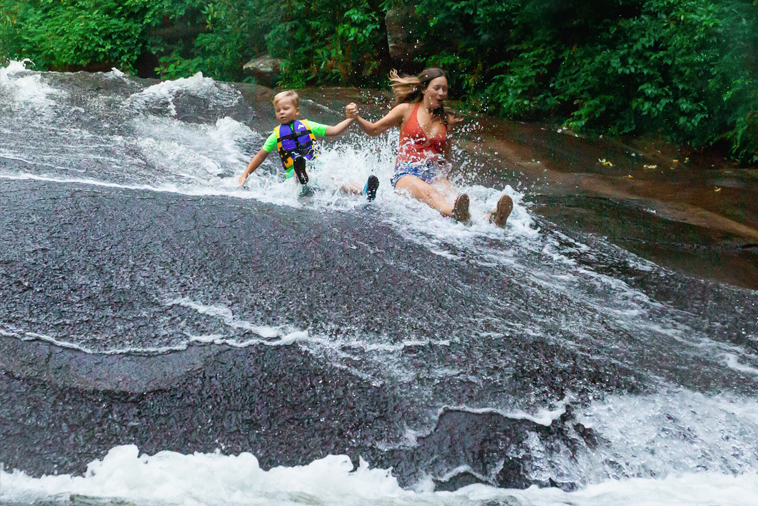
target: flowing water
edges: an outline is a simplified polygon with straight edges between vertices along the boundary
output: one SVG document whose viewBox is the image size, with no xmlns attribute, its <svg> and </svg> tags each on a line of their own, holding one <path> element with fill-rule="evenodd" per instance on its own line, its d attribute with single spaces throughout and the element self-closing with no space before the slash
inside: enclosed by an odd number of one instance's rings
<svg viewBox="0 0 758 506">
<path fill-rule="evenodd" d="M 0 455 L 0 502 L 19 504 L 471 504 L 758 504 L 758 292 L 688 276 L 631 253 L 597 234 L 576 232 L 533 211 L 543 203 L 502 167 L 478 167 L 477 156 L 458 148 L 463 170 L 450 175 L 472 197 L 472 225 L 456 224 L 421 204 L 395 194 L 390 187 L 396 134 L 369 139 L 355 132 L 325 143 L 311 175 L 319 188 L 312 197 L 300 197 L 293 182 L 284 180 L 273 154 L 241 189 L 236 180 L 275 123 L 265 90 L 197 77 L 164 82 L 140 80 L 115 71 L 103 74 L 35 73 L 16 61 L 0 71 Z M 300 116 L 334 125 L 346 101 L 303 100 Z M 513 197 L 516 206 L 504 233 L 483 219 L 503 191 Z M 338 192 L 343 182 L 363 182 L 373 173 L 382 181 L 375 203 Z M 497 175 L 485 186 L 467 175 L 481 170 Z"/>
</svg>

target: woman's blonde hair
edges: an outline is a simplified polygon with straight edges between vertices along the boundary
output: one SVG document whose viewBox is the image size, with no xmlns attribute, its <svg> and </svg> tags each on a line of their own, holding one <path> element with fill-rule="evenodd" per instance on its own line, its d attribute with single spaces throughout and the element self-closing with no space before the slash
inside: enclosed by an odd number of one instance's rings
<svg viewBox="0 0 758 506">
<path fill-rule="evenodd" d="M 423 92 L 428 86 L 431 81 L 439 77 L 447 77 L 444 71 L 439 68 L 432 67 L 424 70 L 419 74 L 415 76 L 400 76 L 397 71 L 393 69 L 390 74 L 390 83 L 395 99 L 395 104 L 422 102 L 423 96 Z M 443 120 L 446 127 L 448 126 L 448 117 L 444 109 L 444 105 L 442 105 L 432 113 L 439 117 Z"/>
<path fill-rule="evenodd" d="M 272 102 L 274 106 L 281 100 L 285 98 L 291 98 L 296 108 L 300 108 L 299 95 L 295 91 L 291 90 L 285 90 L 275 95 Z"/>
</svg>

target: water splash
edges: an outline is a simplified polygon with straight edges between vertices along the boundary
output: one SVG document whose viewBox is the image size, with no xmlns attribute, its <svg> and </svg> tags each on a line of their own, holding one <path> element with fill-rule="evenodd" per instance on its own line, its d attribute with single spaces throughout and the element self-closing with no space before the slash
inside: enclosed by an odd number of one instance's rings
<svg viewBox="0 0 758 506">
<path fill-rule="evenodd" d="M 43 74 L 29 70 L 25 67 L 33 65 L 30 59 L 19 61 L 10 61 L 8 66 L 4 68 L 0 67 L 0 107 L 9 107 L 16 109 L 31 108 L 38 113 L 55 104 L 56 97 L 62 96 L 63 92 L 55 89 L 43 81 Z"/>
<path fill-rule="evenodd" d="M 547 506 L 573 504 L 584 506 L 690 506 L 694 505 L 749 506 L 758 504 L 758 479 L 753 475 L 729 476 L 710 472 L 688 473 L 656 480 L 641 478 L 606 482 L 574 492 L 564 492 L 558 489 L 503 490 L 483 485 L 472 485 L 454 492 L 434 492 L 431 483 L 419 484 L 416 490 L 403 490 L 388 470 L 372 469 L 363 459 L 356 468 L 347 456 L 330 456 L 303 466 L 261 469 L 255 456 L 245 453 L 235 456 L 225 456 L 219 453 L 186 455 L 165 451 L 152 455 L 140 455 L 137 446 L 114 447 L 102 460 L 92 462 L 83 477 L 64 475 L 33 478 L 22 472 L 0 472 L 2 486 L 0 501 L 28 503 L 53 500 L 71 501 L 75 504 L 110 504 L 115 500 L 147 505 L 202 504 L 208 505 L 265 504 L 295 505 L 312 504 L 397 506 L 412 505 L 446 506 L 525 505 L 538 504 Z"/>
</svg>

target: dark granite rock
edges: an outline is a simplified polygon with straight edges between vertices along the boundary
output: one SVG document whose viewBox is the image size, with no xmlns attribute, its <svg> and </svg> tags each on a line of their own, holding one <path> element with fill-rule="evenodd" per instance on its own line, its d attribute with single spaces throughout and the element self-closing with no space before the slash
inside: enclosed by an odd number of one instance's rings
<svg viewBox="0 0 758 506">
<path fill-rule="evenodd" d="M 273 58 L 268 55 L 263 55 L 245 64 L 243 68 L 246 74 L 255 78 L 258 84 L 268 87 L 274 87 L 279 77 L 282 60 L 278 58 Z"/>
</svg>

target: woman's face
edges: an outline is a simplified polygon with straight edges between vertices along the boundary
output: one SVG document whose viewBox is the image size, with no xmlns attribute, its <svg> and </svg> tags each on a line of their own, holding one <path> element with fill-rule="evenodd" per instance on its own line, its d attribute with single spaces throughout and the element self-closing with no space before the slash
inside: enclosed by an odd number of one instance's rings
<svg viewBox="0 0 758 506">
<path fill-rule="evenodd" d="M 443 102 L 447 97 L 448 93 L 448 87 L 447 78 L 444 76 L 440 76 L 430 81 L 427 88 L 423 92 L 425 105 L 431 109 L 436 109 L 442 106 Z"/>
</svg>

